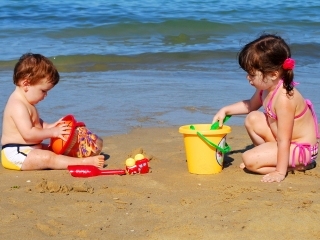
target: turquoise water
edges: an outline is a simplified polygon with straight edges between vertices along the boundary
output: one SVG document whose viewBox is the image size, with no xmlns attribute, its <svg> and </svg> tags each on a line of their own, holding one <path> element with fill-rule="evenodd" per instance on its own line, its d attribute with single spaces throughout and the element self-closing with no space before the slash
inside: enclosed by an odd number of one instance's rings
<svg viewBox="0 0 320 240">
<path fill-rule="evenodd" d="M 61 81 L 38 106 L 40 114 L 44 120 L 51 122 L 67 114 L 74 114 L 77 119 L 86 123 L 88 127 L 104 136 L 127 132 L 131 127 L 158 126 L 176 126 L 195 123 L 209 123 L 217 109 L 224 105 L 250 96 L 254 90 L 246 81 L 245 74 L 237 64 L 237 54 L 241 46 L 264 32 L 280 34 L 288 41 L 297 64 L 295 71 L 296 81 L 300 82 L 299 89 L 305 96 L 313 101 L 317 112 L 320 113 L 320 101 L 316 91 L 319 87 L 318 75 L 320 52 L 320 3 L 316 1 L 291 1 L 279 2 L 259 1 L 249 2 L 237 0 L 221 1 L 193 1 L 189 0 L 177 1 L 57 1 L 49 0 L 40 2 L 36 1 L 0 1 L 0 42 L 1 46 L 0 63 L 0 106 L 1 112 L 9 94 L 13 90 L 12 77 L 13 66 L 19 57 L 26 52 L 40 53 L 50 58 L 58 68 L 61 75 Z M 243 117 L 232 117 L 228 123 L 239 125 L 243 123 Z"/>
</svg>

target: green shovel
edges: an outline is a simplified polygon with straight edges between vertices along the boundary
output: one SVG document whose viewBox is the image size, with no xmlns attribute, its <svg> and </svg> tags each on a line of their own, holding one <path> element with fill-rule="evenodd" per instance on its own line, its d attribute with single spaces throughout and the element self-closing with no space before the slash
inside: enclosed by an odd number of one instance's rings
<svg viewBox="0 0 320 240">
<path fill-rule="evenodd" d="M 210 130 L 215 130 L 219 128 L 219 121 L 217 121 L 211 125 Z M 223 118 L 223 123 L 224 123 L 229 119 L 231 118 L 231 115 L 226 115 L 224 119 Z"/>
</svg>

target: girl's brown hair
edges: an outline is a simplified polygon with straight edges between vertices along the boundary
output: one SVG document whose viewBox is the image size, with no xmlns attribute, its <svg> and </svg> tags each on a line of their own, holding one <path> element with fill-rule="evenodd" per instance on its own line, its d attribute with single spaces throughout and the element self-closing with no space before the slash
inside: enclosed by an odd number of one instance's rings
<svg viewBox="0 0 320 240">
<path fill-rule="evenodd" d="M 261 71 L 263 75 L 279 70 L 280 76 L 283 80 L 283 85 L 286 90 L 288 95 L 292 95 L 294 74 L 292 69 L 288 70 L 285 70 L 281 67 L 286 59 L 291 57 L 291 52 L 289 47 L 284 40 L 280 37 L 276 35 L 268 34 L 263 34 L 257 39 L 245 45 L 239 54 L 238 58 L 239 64 L 241 68 L 250 74 L 256 70 Z"/>
<path fill-rule="evenodd" d="M 47 78 L 48 82 L 55 85 L 59 82 L 60 77 L 58 72 L 56 68 L 50 60 L 42 55 L 38 54 L 27 53 L 21 56 L 19 60 L 16 64 L 14 70 L 13 77 L 13 81 L 15 85 L 19 84 L 20 80 L 24 79 L 28 79 L 31 85 L 37 84 L 42 78 Z"/>
</svg>

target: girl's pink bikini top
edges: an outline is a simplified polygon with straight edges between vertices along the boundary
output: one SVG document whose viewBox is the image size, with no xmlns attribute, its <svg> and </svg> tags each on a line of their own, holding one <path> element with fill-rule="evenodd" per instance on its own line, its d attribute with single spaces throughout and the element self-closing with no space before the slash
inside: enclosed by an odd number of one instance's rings
<svg viewBox="0 0 320 240">
<path fill-rule="evenodd" d="M 277 120 L 277 117 L 275 113 L 273 112 L 272 107 L 272 101 L 274 96 L 277 92 L 280 86 L 282 86 L 283 82 L 283 80 L 280 80 L 269 101 L 265 110 L 265 112 L 267 115 L 269 117 L 275 120 Z M 303 111 L 298 115 L 293 118 L 296 119 L 304 115 L 308 109 L 308 105 L 306 101 L 306 105 Z M 260 97 L 261 103 L 263 103 L 262 96 L 263 90 L 261 90 L 260 93 Z M 294 85 L 298 84 L 294 82 Z"/>
</svg>

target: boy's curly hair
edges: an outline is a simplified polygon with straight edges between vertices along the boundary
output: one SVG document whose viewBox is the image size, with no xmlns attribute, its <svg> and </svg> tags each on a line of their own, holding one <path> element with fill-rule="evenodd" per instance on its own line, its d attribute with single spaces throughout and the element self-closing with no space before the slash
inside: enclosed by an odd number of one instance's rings
<svg viewBox="0 0 320 240">
<path fill-rule="evenodd" d="M 60 77 L 58 72 L 56 68 L 51 61 L 47 58 L 40 54 L 27 53 L 22 55 L 19 60 L 16 64 L 14 68 L 13 81 L 15 85 L 19 85 L 19 82 L 24 79 L 27 79 L 31 85 L 37 84 L 41 79 L 46 78 L 49 83 L 56 85 L 59 81 Z"/>
</svg>

